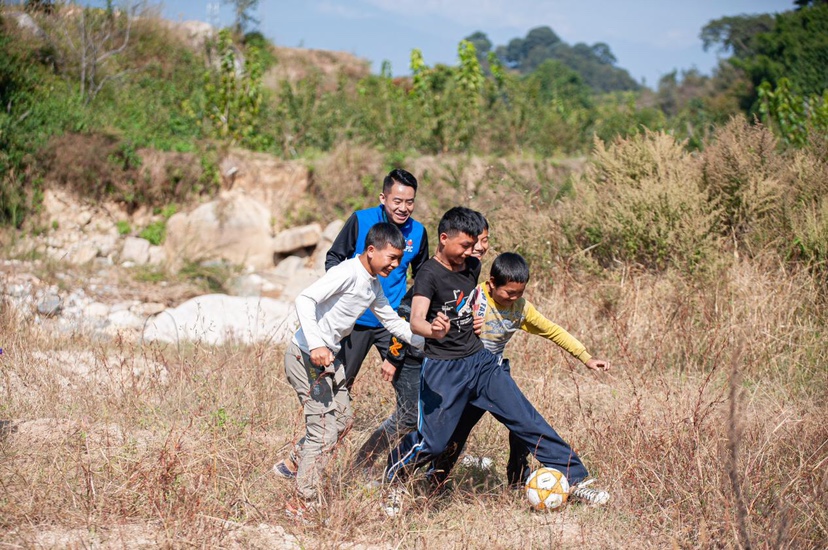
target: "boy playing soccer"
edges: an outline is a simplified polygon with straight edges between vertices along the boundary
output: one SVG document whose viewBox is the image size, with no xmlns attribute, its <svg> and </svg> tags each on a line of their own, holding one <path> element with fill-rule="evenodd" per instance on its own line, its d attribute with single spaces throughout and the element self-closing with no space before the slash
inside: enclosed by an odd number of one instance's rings
<svg viewBox="0 0 828 550">
<path fill-rule="evenodd" d="M 367 234 L 363 253 L 332 268 L 321 278 L 303 291 L 295 300 L 300 326 L 287 349 L 284 362 L 287 379 L 296 392 L 305 414 L 306 434 L 295 452 L 298 464 L 296 479 L 299 502 L 289 505 L 288 512 L 300 517 L 317 502 L 320 477 L 338 440 L 351 425 L 350 396 L 345 387 L 344 365 L 334 359 L 341 340 L 350 333 L 356 320 L 366 309 L 370 309 L 389 331 L 402 340 L 421 347 L 422 337 L 412 335 L 409 324 L 400 318 L 388 303 L 377 276 L 387 276 L 399 263 L 405 244 L 400 230 L 390 223 L 377 223 Z"/>
<path fill-rule="evenodd" d="M 606 370 L 610 366 L 608 361 L 591 357 L 582 344 L 565 330 L 542 315 L 523 296 L 530 274 L 529 267 L 523 257 L 518 254 L 509 252 L 498 255 L 492 266 L 489 280 L 477 287 L 476 315 L 484 318 L 480 338 L 486 348 L 498 357 L 502 357 L 505 346 L 518 329 L 549 339 L 578 359 L 590 370 Z M 464 412 L 445 452 L 435 461 L 429 474 L 435 482 L 442 483 L 456 463 L 472 429 L 485 413 L 484 409 L 469 405 Z M 507 480 L 512 487 L 521 487 L 529 473 L 527 457 L 530 451 L 514 433 L 509 432 L 510 454 L 507 466 Z M 586 501 L 600 503 L 605 498 L 602 491 L 584 489 L 574 495 Z M 509 360 L 503 359 L 501 364 L 509 371 Z"/>
<path fill-rule="evenodd" d="M 355 461 L 355 467 L 366 472 L 373 466 L 376 456 L 386 456 L 390 446 L 397 445 L 401 437 L 416 429 L 420 375 L 424 356 L 421 350 L 411 348 L 393 338 L 388 353 L 382 365 L 382 376 L 384 380 L 392 383 L 396 396 L 396 407 L 393 413 L 377 427 L 358 451 Z M 489 229 L 487 220 L 481 216 L 483 228 L 470 255 L 480 261 L 489 249 Z M 398 314 L 405 319 L 410 318 L 413 288 L 406 293 L 397 309 Z"/>
<path fill-rule="evenodd" d="M 539 414 L 518 388 L 499 358 L 486 349 L 474 333 L 472 296 L 480 273 L 480 262 L 470 256 L 478 237 L 482 230 L 481 218 L 476 212 L 462 207 L 455 207 L 445 213 L 438 226 L 439 241 L 436 254 L 424 264 L 415 280 L 410 323 L 413 332 L 426 337 L 425 356 L 422 371 L 418 430 L 407 435 L 396 449 L 390 453 L 385 475 L 387 481 L 400 483 L 411 470 L 436 458 L 445 450 L 468 404 L 490 412 L 523 442 L 541 463 L 563 472 L 574 487 L 589 475 L 579 458 Z M 399 513 L 401 492 L 398 484 L 392 490 L 385 510 L 390 516 Z"/>
</svg>

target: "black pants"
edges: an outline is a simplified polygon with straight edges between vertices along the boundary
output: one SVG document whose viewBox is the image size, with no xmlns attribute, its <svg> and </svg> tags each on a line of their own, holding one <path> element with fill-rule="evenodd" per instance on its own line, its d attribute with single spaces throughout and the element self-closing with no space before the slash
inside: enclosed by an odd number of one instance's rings
<svg viewBox="0 0 828 550">
<path fill-rule="evenodd" d="M 384 360 L 388 351 L 391 340 L 391 333 L 382 326 L 376 327 L 368 327 L 356 324 L 350 335 L 341 341 L 341 348 L 337 357 L 345 366 L 345 385 L 350 390 L 371 347 L 374 346 L 380 354 L 381 358 Z"/>
</svg>

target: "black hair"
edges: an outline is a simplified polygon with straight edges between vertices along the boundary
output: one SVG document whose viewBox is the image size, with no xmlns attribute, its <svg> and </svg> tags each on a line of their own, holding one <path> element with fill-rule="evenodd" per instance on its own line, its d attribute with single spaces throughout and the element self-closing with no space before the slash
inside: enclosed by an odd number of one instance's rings
<svg viewBox="0 0 828 550">
<path fill-rule="evenodd" d="M 527 283 L 529 279 L 530 273 L 529 267 L 525 259 L 519 254 L 511 252 L 505 252 L 497 256 L 494 261 L 491 268 L 490 275 L 495 286 L 501 286 L 510 282 L 523 283 Z"/>
<path fill-rule="evenodd" d="M 397 168 L 398 169 L 391 170 L 384 179 L 383 184 L 383 193 L 388 193 L 396 183 L 413 188 L 416 194 L 418 184 L 417 179 L 409 172 L 403 169 Z"/>
<path fill-rule="evenodd" d="M 459 206 L 452 208 L 444 213 L 438 225 L 438 234 L 446 234 L 450 236 L 454 236 L 458 233 L 463 233 L 472 237 L 477 238 L 483 230 L 483 218 L 480 213 L 468 208 Z"/>
<path fill-rule="evenodd" d="M 489 225 L 487 220 L 486 217 L 479 212 L 477 212 L 481 219 L 482 224 L 482 228 L 481 233 L 484 231 L 488 231 L 489 229 Z"/>
<path fill-rule="evenodd" d="M 397 226 L 391 223 L 385 222 L 374 224 L 369 230 L 365 240 L 365 249 L 371 246 L 378 250 L 382 250 L 387 246 L 391 246 L 396 249 L 401 250 L 405 248 L 404 238 L 401 232 Z"/>
</svg>

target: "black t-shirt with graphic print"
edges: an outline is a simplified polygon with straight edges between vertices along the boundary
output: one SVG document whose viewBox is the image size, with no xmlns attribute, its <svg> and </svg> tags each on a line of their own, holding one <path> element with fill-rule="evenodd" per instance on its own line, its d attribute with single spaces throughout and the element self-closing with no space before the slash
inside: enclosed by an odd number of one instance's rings
<svg viewBox="0 0 828 550">
<path fill-rule="evenodd" d="M 438 312 L 443 312 L 449 317 L 451 325 L 447 335 L 442 339 L 438 340 L 426 338 L 425 351 L 426 357 L 434 359 L 454 359 L 467 357 L 479 351 L 483 346 L 478 336 L 474 333 L 473 320 L 473 307 L 471 301 L 481 270 L 480 260 L 471 257 L 467 259 L 465 269 L 459 272 L 451 271 L 433 257 L 424 263 L 417 275 L 413 287 L 413 294 L 430 298 L 430 305 L 425 319 L 430 322 L 435 318 Z"/>
</svg>

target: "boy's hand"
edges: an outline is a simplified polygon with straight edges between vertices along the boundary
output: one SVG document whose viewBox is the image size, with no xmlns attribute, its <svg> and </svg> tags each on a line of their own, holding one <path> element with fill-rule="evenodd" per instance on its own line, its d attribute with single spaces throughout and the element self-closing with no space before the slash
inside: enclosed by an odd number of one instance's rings
<svg viewBox="0 0 828 550">
<path fill-rule="evenodd" d="M 438 312 L 436 317 L 433 320 L 431 324 L 431 338 L 436 339 L 441 339 L 445 337 L 450 328 L 450 319 L 442 312 Z"/>
<path fill-rule="evenodd" d="M 484 321 L 484 318 L 481 316 L 474 316 L 473 323 L 474 333 L 478 335 L 478 336 L 481 334 Z"/>
<path fill-rule="evenodd" d="M 602 359 L 595 358 L 591 358 L 585 365 L 588 369 L 592 370 L 605 371 L 610 369 L 610 362 Z"/>
<path fill-rule="evenodd" d="M 319 347 L 310 351 L 310 359 L 312 364 L 318 367 L 322 367 L 323 368 L 328 366 L 334 362 L 334 354 L 326 347 Z"/>
<path fill-rule="evenodd" d="M 383 380 L 387 382 L 391 382 L 396 372 L 396 367 L 387 360 L 384 360 L 381 366 L 381 375 Z"/>
</svg>

